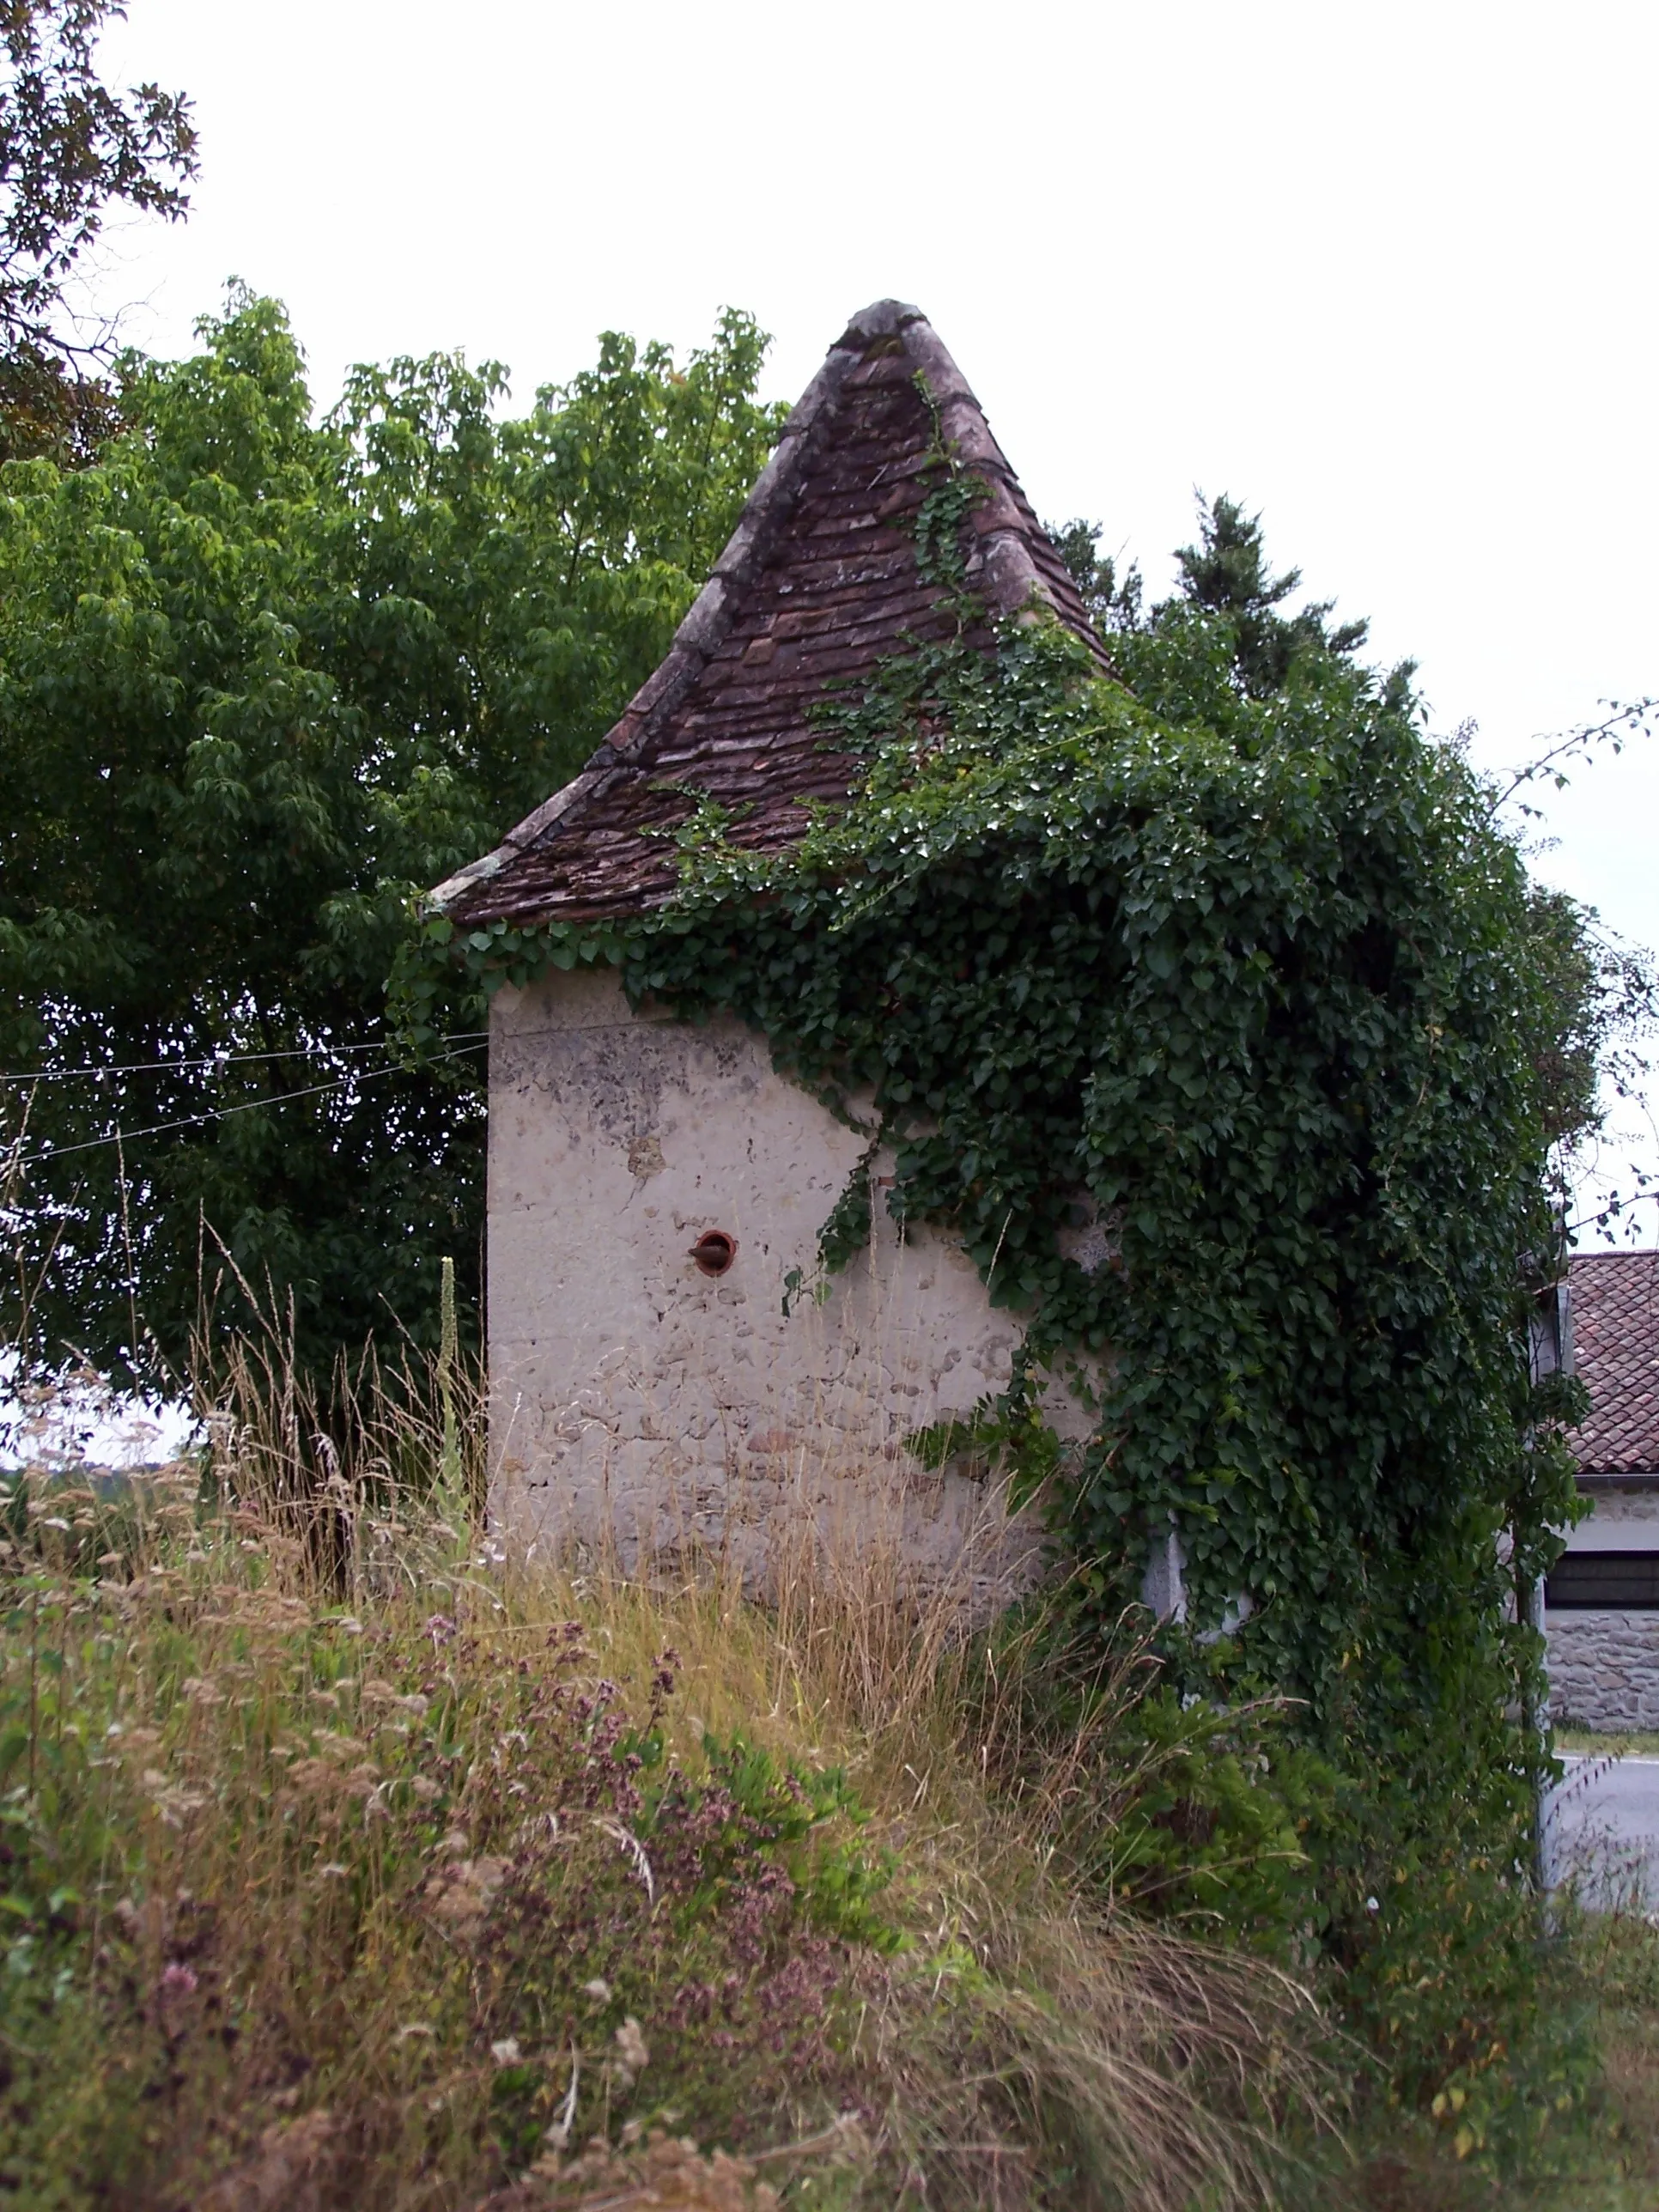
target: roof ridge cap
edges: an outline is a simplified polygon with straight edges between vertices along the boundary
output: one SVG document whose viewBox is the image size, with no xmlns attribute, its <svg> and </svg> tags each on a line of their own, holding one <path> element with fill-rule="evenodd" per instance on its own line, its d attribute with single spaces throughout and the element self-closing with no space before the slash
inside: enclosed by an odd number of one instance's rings
<svg viewBox="0 0 1659 2212">
<path fill-rule="evenodd" d="M 967 580 L 998 616 L 1015 614 L 1036 599 L 1064 620 L 1063 610 L 1032 556 L 1027 522 L 1012 495 L 1018 478 L 991 429 L 983 408 L 947 347 L 925 318 L 918 315 L 902 326 L 903 346 L 925 382 L 937 413 L 940 438 L 947 452 L 985 485 L 988 497 L 974 520 L 980 540 L 968 565 Z"/>
</svg>

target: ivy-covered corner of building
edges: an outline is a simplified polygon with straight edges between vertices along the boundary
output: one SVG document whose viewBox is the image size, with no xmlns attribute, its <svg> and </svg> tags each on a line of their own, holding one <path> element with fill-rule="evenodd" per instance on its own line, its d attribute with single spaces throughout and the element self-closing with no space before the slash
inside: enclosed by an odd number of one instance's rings
<svg viewBox="0 0 1659 2212">
<path fill-rule="evenodd" d="M 1380 674 L 1358 659 L 1364 625 L 1333 629 L 1325 606 L 1285 617 L 1253 522 L 1218 501 L 1170 601 L 1143 613 L 1138 589 L 1081 574 L 1108 629 L 1115 674 L 1036 606 L 1002 624 L 991 654 L 966 601 L 961 637 L 896 657 L 866 693 L 826 708 L 826 742 L 865 761 L 860 787 L 782 854 L 744 850 L 740 826 L 702 810 L 681 833 L 683 884 L 675 900 L 607 939 L 569 930 L 460 948 L 478 974 L 611 957 L 629 994 L 693 1014 L 726 1007 L 767 1034 L 778 1065 L 821 1095 L 871 1094 L 895 1163 L 891 1210 L 958 1236 L 998 1301 L 1024 1316 L 1032 1369 L 1082 1365 L 1097 1378 L 1098 1423 L 1085 1449 L 1049 1459 L 1052 1524 L 1103 1617 L 1134 1596 L 1149 1547 L 1179 1534 L 1189 1602 L 1182 1664 L 1225 1694 L 1265 1686 L 1292 1694 L 1323 1736 L 1453 1747 L 1467 1771 L 1521 1775 L 1530 1754 L 1515 1719 L 1540 1655 L 1513 1602 L 1573 1515 L 1570 1464 L 1533 1399 L 1524 1348 L 1527 1297 L 1552 1267 L 1551 1150 L 1594 1111 L 1595 987 L 1577 909 L 1534 888 L 1486 786 L 1456 748 L 1426 735 L 1406 670 Z M 946 469 L 917 535 L 931 562 L 945 564 L 972 491 Z M 1091 1270 L 1062 1253 L 1080 1206 L 1107 1233 Z"/>
</svg>

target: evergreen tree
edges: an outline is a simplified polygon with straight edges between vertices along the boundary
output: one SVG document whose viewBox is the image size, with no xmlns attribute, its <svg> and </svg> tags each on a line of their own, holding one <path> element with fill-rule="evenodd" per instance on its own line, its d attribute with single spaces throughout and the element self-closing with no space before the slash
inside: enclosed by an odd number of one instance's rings
<svg viewBox="0 0 1659 2212">
<path fill-rule="evenodd" d="M 1154 609 L 1154 621 L 1165 621 L 1185 605 L 1224 617 L 1232 627 L 1237 677 L 1249 696 L 1264 699 L 1285 689 L 1297 653 L 1310 648 L 1351 657 L 1364 645 L 1370 630 L 1365 619 L 1330 626 L 1334 600 L 1316 601 L 1291 616 L 1278 611 L 1301 585 L 1302 571 L 1291 568 L 1275 577 L 1269 569 L 1260 515 L 1248 516 L 1239 503 L 1224 494 L 1206 507 L 1200 498 L 1200 542 L 1177 549 L 1178 594 Z"/>
</svg>

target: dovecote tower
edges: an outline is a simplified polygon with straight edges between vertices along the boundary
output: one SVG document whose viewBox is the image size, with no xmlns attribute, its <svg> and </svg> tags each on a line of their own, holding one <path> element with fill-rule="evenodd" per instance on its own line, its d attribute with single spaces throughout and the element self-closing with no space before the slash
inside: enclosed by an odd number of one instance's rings
<svg viewBox="0 0 1659 2212">
<path fill-rule="evenodd" d="M 814 1300 L 785 1305 L 791 1271 L 811 1274 L 820 1228 L 863 1152 L 859 1135 L 773 1068 L 764 1038 L 730 1018 L 696 1027 L 629 1006 L 611 974 L 575 970 L 496 994 L 490 1018 L 488 1241 L 493 1508 L 522 1540 L 614 1540 L 630 1562 L 638 1549 L 714 1551 L 755 1575 L 802 1524 L 855 1549 L 883 1537 L 922 1580 L 954 1571 L 975 1527 L 972 1572 L 988 1596 L 1031 1571 L 1036 1538 L 1013 1522 L 987 1536 L 983 1486 L 926 1469 L 904 1440 L 1006 1385 L 1019 1327 L 991 1304 L 975 1267 L 941 1232 L 913 1229 L 902 1242 L 878 1206 L 872 1248 Z M 673 830 L 701 793 L 737 813 L 733 842 L 775 851 L 801 836 L 808 805 L 846 797 L 856 763 L 825 748 L 813 702 L 867 676 L 882 659 L 957 628 L 943 588 L 919 573 L 914 524 L 942 441 L 986 487 L 967 524 L 967 583 L 994 618 L 1042 604 L 1105 659 L 1064 564 L 1030 509 L 968 385 L 918 309 L 883 301 L 854 319 L 793 413 L 732 538 L 665 659 L 578 776 L 434 896 L 459 927 L 616 920 L 661 905 L 675 890 Z"/>
</svg>

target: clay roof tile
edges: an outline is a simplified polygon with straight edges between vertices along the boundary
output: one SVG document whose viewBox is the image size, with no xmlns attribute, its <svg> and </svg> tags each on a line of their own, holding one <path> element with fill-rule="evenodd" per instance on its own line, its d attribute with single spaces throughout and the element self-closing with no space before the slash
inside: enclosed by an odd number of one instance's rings
<svg viewBox="0 0 1659 2212">
<path fill-rule="evenodd" d="M 1036 520 L 960 371 L 917 308 L 884 300 L 854 319 L 789 417 L 732 536 L 662 661 L 577 777 L 509 832 L 497 848 L 439 886 L 433 897 L 461 926 L 588 920 L 644 909 L 666 900 L 676 884 L 672 845 L 661 834 L 686 817 L 694 790 L 741 812 L 732 837 L 761 850 L 784 848 L 806 828 L 806 801 L 847 795 L 857 764 L 825 749 L 811 709 L 828 691 L 868 674 L 884 657 L 955 629 L 945 589 L 920 576 L 909 523 L 927 493 L 929 461 L 940 436 L 988 486 L 965 545 L 968 583 L 994 617 L 1042 600 L 1086 642 L 1104 670 L 1107 658 L 1062 560 Z"/>
<path fill-rule="evenodd" d="M 1583 1426 L 1568 1439 L 1578 1458 L 1581 1477 L 1659 1473 L 1659 1251 L 1587 1254 L 1572 1258 L 1569 1277 L 1575 1365 L 1591 1397 L 1591 1411 Z"/>
</svg>

